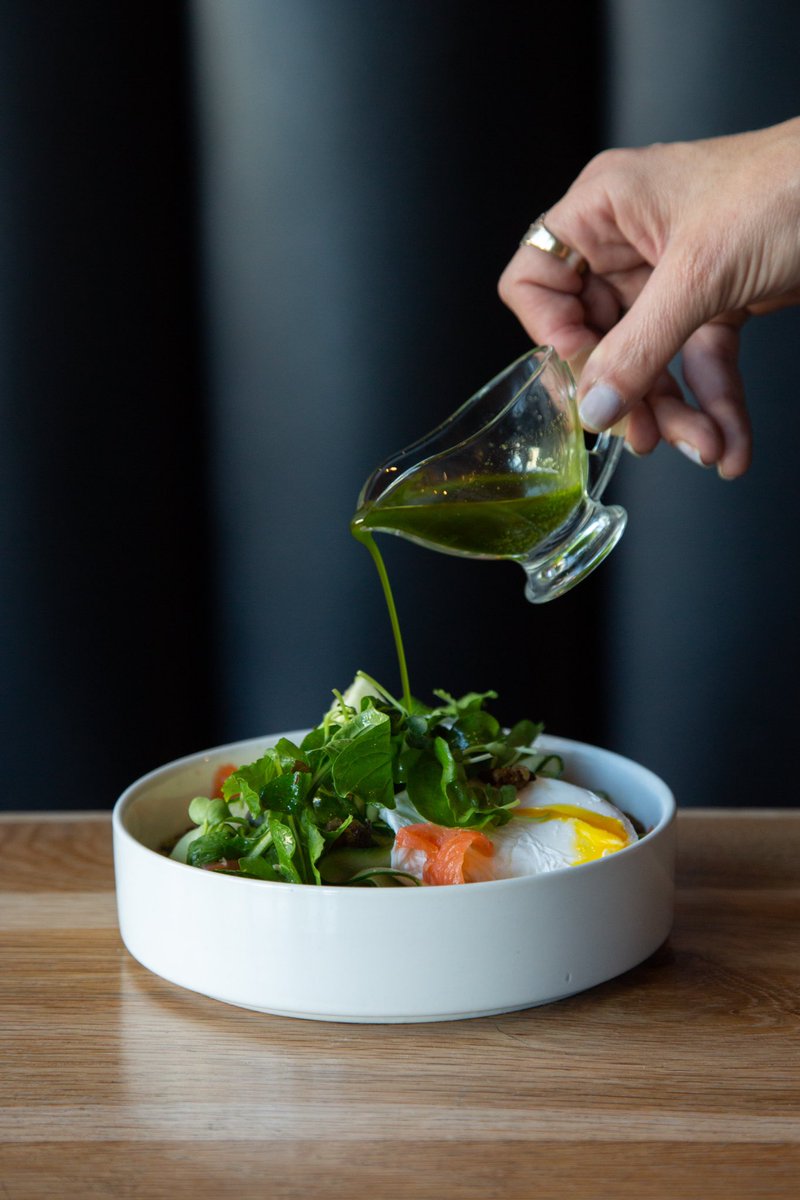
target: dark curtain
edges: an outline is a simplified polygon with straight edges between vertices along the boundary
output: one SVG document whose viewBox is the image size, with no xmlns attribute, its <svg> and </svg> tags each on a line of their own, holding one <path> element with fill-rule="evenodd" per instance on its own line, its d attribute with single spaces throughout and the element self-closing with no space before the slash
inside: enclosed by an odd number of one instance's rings
<svg viewBox="0 0 800 1200">
<path fill-rule="evenodd" d="M 573 3 L 570 74 L 553 50 L 566 12 L 532 15 L 528 3 L 468 6 L 446 0 L 406 5 L 298 0 L 198 0 L 192 7 L 198 113 L 206 313 L 213 419 L 212 483 L 219 555 L 216 600 L 223 662 L 224 734 L 230 737 L 307 725 L 329 706 L 332 687 L 345 687 L 359 667 L 399 688 L 389 626 L 373 566 L 347 530 L 361 484 L 378 462 L 434 426 L 529 344 L 495 293 L 498 276 L 528 224 L 567 184 L 599 141 L 598 69 L 602 56 L 599 9 Z M 408 646 L 413 690 L 427 698 L 435 686 L 455 692 L 493 688 L 500 693 L 498 712 L 545 718 L 551 727 L 596 735 L 600 688 L 578 665 L 593 654 L 602 599 L 597 587 L 536 613 L 524 600 L 520 567 L 453 560 L 392 539 L 384 546 Z"/>
<path fill-rule="evenodd" d="M 1 419 L 4 808 L 107 808 L 127 782 L 163 761 L 222 741 L 312 724 L 359 666 L 397 687 L 390 631 L 372 565 L 347 530 L 361 482 L 383 457 L 427 431 L 528 344 L 495 295 L 496 279 L 524 230 L 601 146 L 750 127 L 797 112 L 797 18 L 777 4 L 696 4 L 594 3 L 466 5 L 450 0 L 387 6 L 364 0 L 200 0 L 154 5 L 6 1 L 0 36 Z M 684 803 L 789 803 L 788 729 L 797 698 L 796 643 L 790 621 L 797 569 L 792 536 L 796 498 L 788 450 L 794 433 L 788 356 L 797 340 L 796 313 L 754 327 L 745 352 L 758 434 L 758 461 L 750 479 L 728 486 L 663 450 L 646 463 L 626 462 L 609 490 L 630 509 L 629 530 L 613 557 L 577 591 L 542 609 L 525 603 L 519 567 L 446 558 L 392 539 L 384 546 L 407 640 L 414 691 L 497 689 L 500 718 L 543 718 L 551 731 L 620 748 L 664 773 Z M 770 786 L 753 795 L 753 763 Z M 794 706 L 781 712 L 781 687 Z"/>
<path fill-rule="evenodd" d="M 356 0 L 237 0 L 144 4 L 6 2 L 0 42 L 2 277 L 3 746 L 6 808 L 107 807 L 130 779 L 168 759 L 226 739 L 312 724 L 360 666 L 396 687 L 389 627 L 371 565 L 347 528 L 362 480 L 380 459 L 437 422 L 527 345 L 495 295 L 496 278 L 530 220 L 563 188 L 598 141 L 600 22 L 593 5 L 563 5 L 557 18 L 514 3 L 470 8 L 445 0 L 391 6 Z M 497 688 L 503 716 L 525 712 L 579 736 L 596 736 L 599 686 L 578 664 L 594 652 L 598 587 L 536 615 L 524 601 L 520 568 L 450 560 L 395 543 L 387 550 L 417 691 Z M 567 7 L 571 34 L 569 77 L 553 52 Z"/>
<path fill-rule="evenodd" d="M 214 737 L 213 649 L 209 639 L 212 565 L 208 527 L 205 416 L 197 315 L 195 204 L 184 11 L 183 6 L 5 1 L 0 26 L 0 464 L 2 551 L 2 807 L 9 809 L 105 808 L 128 778 Z"/>
</svg>

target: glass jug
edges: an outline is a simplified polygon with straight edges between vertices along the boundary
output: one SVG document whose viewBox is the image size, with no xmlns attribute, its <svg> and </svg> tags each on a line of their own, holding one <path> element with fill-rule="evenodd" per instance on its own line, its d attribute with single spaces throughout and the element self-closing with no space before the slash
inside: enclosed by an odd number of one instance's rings
<svg viewBox="0 0 800 1200">
<path fill-rule="evenodd" d="M 606 557 L 623 534 L 626 512 L 618 506 L 604 506 L 598 501 L 618 461 L 623 440 L 601 432 L 588 450 L 578 416 L 573 375 L 551 347 L 537 347 L 506 368 L 429 435 L 386 460 L 368 479 L 361 492 L 352 528 L 397 534 L 425 546 L 450 554 L 483 559 L 507 559 L 519 562 L 527 576 L 525 595 L 533 604 L 552 600 L 578 583 Z"/>
</svg>

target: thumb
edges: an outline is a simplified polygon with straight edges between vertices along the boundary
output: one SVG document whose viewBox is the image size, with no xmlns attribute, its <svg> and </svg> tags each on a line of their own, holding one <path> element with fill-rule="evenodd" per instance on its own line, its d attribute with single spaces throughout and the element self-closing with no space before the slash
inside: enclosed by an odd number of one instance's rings
<svg viewBox="0 0 800 1200">
<path fill-rule="evenodd" d="M 621 419 L 648 393 L 691 334 L 712 315 L 702 295 L 703 282 L 676 253 L 664 256 L 653 270 L 646 284 L 628 311 L 602 339 L 583 365 L 578 392 L 580 416 L 585 427 L 591 430 L 607 429 Z"/>
</svg>

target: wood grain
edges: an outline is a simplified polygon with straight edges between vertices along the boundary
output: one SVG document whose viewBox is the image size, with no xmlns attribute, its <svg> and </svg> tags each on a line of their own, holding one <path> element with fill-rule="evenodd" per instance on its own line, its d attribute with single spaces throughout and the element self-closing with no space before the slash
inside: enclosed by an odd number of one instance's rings
<svg viewBox="0 0 800 1200">
<path fill-rule="evenodd" d="M 51 1196 L 424 1197 L 708 1197 L 795 1197 L 800 1167 L 800 811 L 776 813 L 691 811 L 679 816 L 679 887 L 674 932 L 667 943 L 643 965 L 612 982 L 557 1004 L 500 1017 L 433 1025 L 363 1026 L 309 1022 L 249 1013 L 182 990 L 147 972 L 126 953 L 116 929 L 108 817 L 0 818 L 0 1198 Z"/>
</svg>

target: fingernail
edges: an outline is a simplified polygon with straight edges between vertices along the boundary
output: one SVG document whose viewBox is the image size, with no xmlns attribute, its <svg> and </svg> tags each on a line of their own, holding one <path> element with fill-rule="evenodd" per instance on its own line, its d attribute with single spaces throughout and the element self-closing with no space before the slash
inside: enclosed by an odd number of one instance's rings
<svg viewBox="0 0 800 1200">
<path fill-rule="evenodd" d="M 645 457 L 645 455 L 640 453 L 634 449 L 632 445 L 628 441 L 624 441 L 623 444 L 624 449 L 632 456 L 638 459 Z"/>
<path fill-rule="evenodd" d="M 718 466 L 717 471 L 719 478 L 730 483 L 736 479 L 736 476 L 727 474 L 722 470 L 721 466 Z"/>
<path fill-rule="evenodd" d="M 675 447 L 695 464 L 702 467 L 706 467 L 711 464 L 706 464 L 702 459 L 700 454 L 696 447 L 684 441 L 675 442 Z"/>
<path fill-rule="evenodd" d="M 597 384 L 589 389 L 580 405 L 579 411 L 581 420 L 584 426 L 591 430 L 596 431 L 608 428 L 621 416 L 623 407 L 622 399 L 615 389 L 605 384 Z"/>
</svg>

